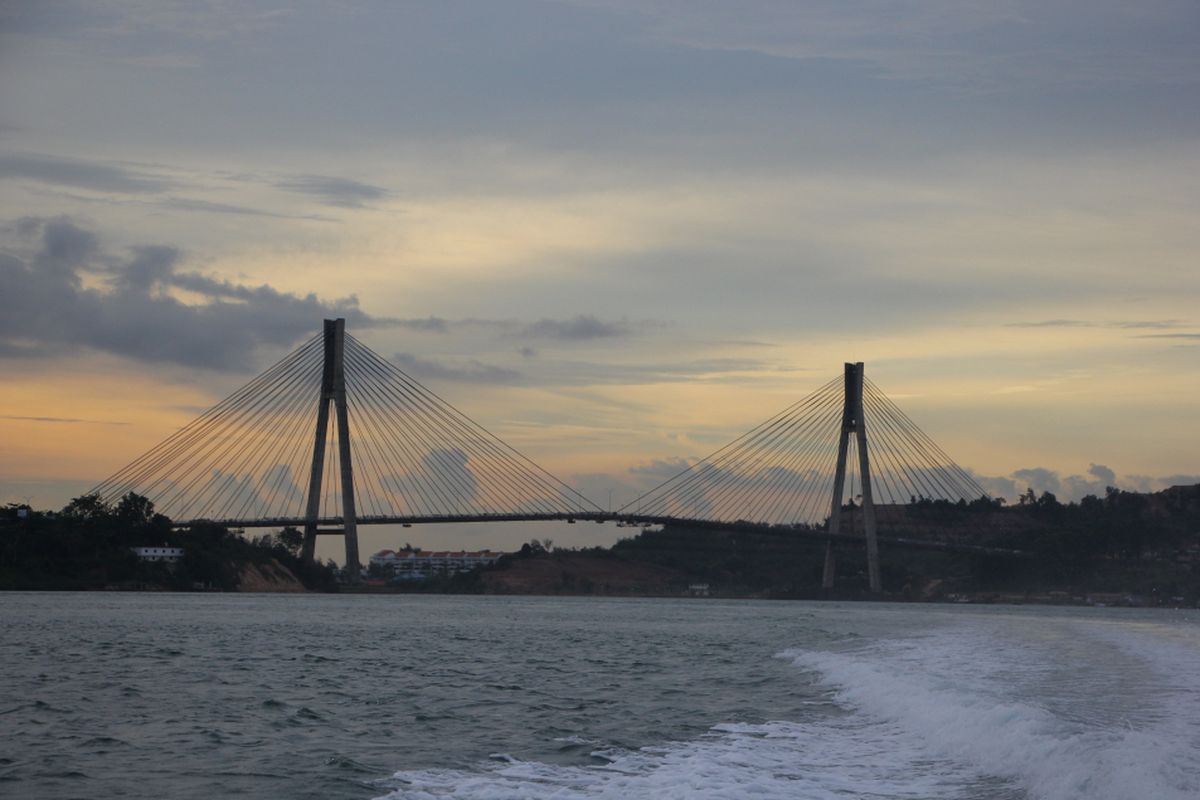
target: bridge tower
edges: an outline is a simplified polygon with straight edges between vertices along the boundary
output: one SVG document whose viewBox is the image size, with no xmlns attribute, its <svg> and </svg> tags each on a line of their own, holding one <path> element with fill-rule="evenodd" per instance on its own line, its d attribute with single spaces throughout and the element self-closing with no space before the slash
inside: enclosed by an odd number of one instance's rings
<svg viewBox="0 0 1200 800">
<path fill-rule="evenodd" d="M 357 522 L 349 430 L 344 362 L 345 322 L 343 318 L 324 321 L 324 364 L 307 501 L 302 557 L 309 564 L 314 560 L 316 536 L 320 534 L 343 535 L 345 544 L 345 572 L 350 580 L 357 580 L 361 570 L 357 536 Z M 343 522 L 342 529 L 319 529 L 318 525 L 328 430 L 330 402 L 335 406 Z"/>
<path fill-rule="evenodd" d="M 843 502 L 849 441 L 851 435 L 855 435 L 862 491 L 862 505 L 866 542 L 869 588 L 872 593 L 882 592 L 876 525 L 863 405 L 863 362 L 844 364 L 844 396 L 842 420 L 838 440 L 838 454 L 832 494 L 831 513 L 828 530 L 830 535 L 826 548 L 822 583 L 823 589 L 830 589 L 834 586 L 835 566 L 834 540 L 840 532 L 843 513 Z"/>
</svg>

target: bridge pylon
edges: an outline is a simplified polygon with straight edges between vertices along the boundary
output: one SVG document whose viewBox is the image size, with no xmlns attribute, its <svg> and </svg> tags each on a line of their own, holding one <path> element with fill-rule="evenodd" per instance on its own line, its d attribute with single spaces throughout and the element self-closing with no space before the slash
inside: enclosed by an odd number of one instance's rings
<svg viewBox="0 0 1200 800">
<path fill-rule="evenodd" d="M 301 554 L 304 561 L 311 564 L 314 559 L 317 534 L 341 534 L 345 543 L 345 574 L 350 581 L 357 581 L 361 571 L 357 535 L 357 522 L 346 390 L 344 354 L 345 350 L 345 322 L 343 318 L 324 321 L 324 361 L 306 509 L 304 536 Z M 335 409 L 343 523 L 342 528 L 335 530 L 318 530 L 322 492 L 322 481 L 325 465 L 330 403 Z"/>
<path fill-rule="evenodd" d="M 862 489 L 862 504 L 866 544 L 869 588 L 872 593 L 882 592 L 876 524 L 863 403 L 863 362 L 844 364 L 843 410 L 838 443 L 838 453 L 832 493 L 831 512 L 828 527 L 830 537 L 827 542 L 822 579 L 822 589 L 833 589 L 836 570 L 834 540 L 840 532 L 843 513 L 843 503 L 850 436 L 854 434 Z"/>
</svg>

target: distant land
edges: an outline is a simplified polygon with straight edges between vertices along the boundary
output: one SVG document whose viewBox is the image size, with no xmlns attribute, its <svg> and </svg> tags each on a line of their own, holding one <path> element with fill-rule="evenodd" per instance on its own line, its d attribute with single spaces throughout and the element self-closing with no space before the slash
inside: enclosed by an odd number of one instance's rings
<svg viewBox="0 0 1200 800">
<path fill-rule="evenodd" d="M 777 527 L 732 531 L 676 525 L 635 530 L 611 547 L 562 549 L 536 539 L 488 567 L 404 581 L 375 562 L 362 585 L 343 584 L 333 563 L 305 565 L 298 556 L 301 534 L 292 528 L 249 538 L 215 524 L 176 529 L 143 498 L 131 494 L 112 507 L 86 495 L 54 513 L 11 504 L 0 511 L 0 590 L 310 591 L 392 593 L 443 593 L 869 599 L 921 602 L 1003 602 L 1197 607 L 1200 603 L 1200 487 L 1199 483 L 1148 494 L 1109 489 L 1105 495 L 1063 505 L 1052 495 L 1028 492 L 1012 507 L 986 499 L 967 504 L 915 499 L 910 504 L 880 508 L 884 594 L 867 593 L 863 547 L 845 543 L 838 547 L 838 583 L 831 592 L 820 589 L 824 542 Z M 975 545 L 979 550 L 967 553 L 895 546 L 888 538 Z M 172 548 L 170 558 L 138 557 L 137 547 Z"/>
</svg>

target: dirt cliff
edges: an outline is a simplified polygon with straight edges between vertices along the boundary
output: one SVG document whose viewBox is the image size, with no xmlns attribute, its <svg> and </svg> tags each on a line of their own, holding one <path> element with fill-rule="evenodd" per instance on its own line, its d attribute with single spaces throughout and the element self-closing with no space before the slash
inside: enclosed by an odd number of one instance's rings
<svg viewBox="0 0 1200 800">
<path fill-rule="evenodd" d="M 485 572 L 481 577 L 485 592 L 500 594 L 589 594 L 620 595 L 678 595 L 686 586 L 685 577 L 676 570 L 647 563 L 555 552 L 537 557 L 513 559 L 507 568 Z"/>
<path fill-rule="evenodd" d="M 246 592 L 296 593 L 308 591 L 294 574 L 275 559 L 260 564 L 247 563 L 242 567 L 239 576 L 238 591 Z"/>
</svg>

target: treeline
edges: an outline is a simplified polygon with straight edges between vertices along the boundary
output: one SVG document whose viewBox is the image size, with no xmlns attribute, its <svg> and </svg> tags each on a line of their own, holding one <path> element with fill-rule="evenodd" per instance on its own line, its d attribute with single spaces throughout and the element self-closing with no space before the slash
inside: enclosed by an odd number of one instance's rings
<svg viewBox="0 0 1200 800">
<path fill-rule="evenodd" d="M 916 499 L 906 507 L 906 523 L 911 527 L 926 524 L 933 528 L 959 528 L 964 537 L 984 538 L 989 545 L 1026 551 L 1049 562 L 1068 567 L 1098 561 L 1127 562 L 1176 557 L 1185 549 L 1200 543 L 1200 486 L 1181 486 L 1149 495 L 1108 487 L 1103 498 L 1090 494 L 1077 502 L 1063 503 L 1050 491 L 1038 495 L 1031 489 L 1020 495 L 1016 504 L 1005 508 L 1003 501 L 991 501 L 990 508 L 979 501 L 970 504 Z"/>
<path fill-rule="evenodd" d="M 732 595 L 764 593 L 813 597 L 820 589 L 823 543 L 807 538 L 792 536 L 777 529 L 730 531 L 682 526 L 665 526 L 660 529 L 647 529 L 633 537 L 620 540 L 611 549 L 609 557 L 645 562 L 677 571 L 685 577 L 686 584 L 703 583 Z"/>
<path fill-rule="evenodd" d="M 332 563 L 307 565 L 298 557 L 303 535 L 291 527 L 276 533 L 248 539 L 223 526 L 208 523 L 175 530 L 170 519 L 155 512 L 152 501 L 130 492 L 115 504 L 106 504 L 96 495 L 79 496 L 58 512 L 40 512 L 13 503 L 0 510 L 0 589 L 79 590 L 110 588 L 139 588 L 236 590 L 244 565 L 278 563 L 292 572 L 308 589 L 333 590 L 336 586 L 335 569 Z M 177 547 L 184 550 L 183 558 L 175 563 L 140 561 L 132 550 L 136 547 Z"/>
<path fill-rule="evenodd" d="M 1027 491 L 1012 507 L 987 497 L 970 503 L 914 498 L 909 504 L 878 509 L 884 590 L 896 596 L 926 597 L 933 586 L 939 594 L 958 592 L 1128 592 L 1151 597 L 1196 599 L 1200 589 L 1200 488 L 1197 484 L 1148 495 L 1109 488 L 1104 497 L 1088 496 L 1078 502 L 1062 503 L 1052 494 Z M 731 594 L 759 593 L 803 597 L 826 596 L 820 589 L 824 547 L 820 539 L 790 535 L 785 525 L 733 531 L 699 527 L 665 526 L 619 541 L 610 556 L 648 562 L 680 571 L 689 581 L 704 582 Z M 866 591 L 865 554 L 861 548 L 843 544 L 838 547 L 836 595 L 855 596 Z M 942 552 L 886 545 L 889 535 L 1018 551 L 1017 555 Z M 849 529 L 861 533 L 861 520 Z"/>
</svg>

